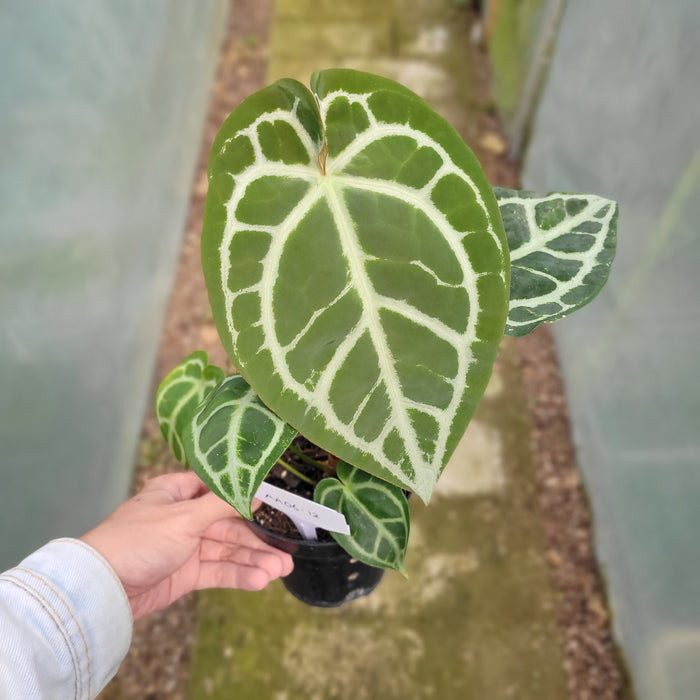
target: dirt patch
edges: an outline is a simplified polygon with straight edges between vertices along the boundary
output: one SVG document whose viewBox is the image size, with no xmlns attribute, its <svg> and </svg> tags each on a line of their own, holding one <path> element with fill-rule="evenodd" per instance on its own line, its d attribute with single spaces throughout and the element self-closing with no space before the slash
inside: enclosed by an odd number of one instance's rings
<svg viewBox="0 0 700 700">
<path fill-rule="evenodd" d="M 611 636 L 610 619 L 592 545 L 592 522 L 588 502 L 577 470 L 562 385 L 553 340 L 548 329 L 541 329 L 517 342 L 533 430 L 533 443 L 539 491 L 538 506 L 546 539 L 551 576 L 561 596 L 558 618 L 570 696 L 576 700 L 629 698 L 629 686 Z M 267 40 L 273 0 L 235 0 L 223 51 L 204 135 L 178 273 L 168 312 L 153 388 L 175 364 L 195 349 L 206 349 L 213 364 L 231 367 L 214 328 L 200 264 L 199 243 L 206 190 L 206 163 L 211 143 L 222 121 L 241 100 L 264 85 L 267 56 Z M 136 623 L 132 648 L 115 678 L 100 696 L 102 700 L 178 700 L 186 698 L 191 648 L 195 626 L 195 598 L 191 594 L 165 610 Z M 518 167 L 505 158 L 505 143 L 491 97 L 489 65 L 484 48 L 474 47 L 479 136 L 471 146 L 482 163 L 492 184 L 516 188 L 519 184 Z M 180 469 L 161 439 L 153 414 L 149 411 L 134 488 L 154 474 Z"/>
</svg>

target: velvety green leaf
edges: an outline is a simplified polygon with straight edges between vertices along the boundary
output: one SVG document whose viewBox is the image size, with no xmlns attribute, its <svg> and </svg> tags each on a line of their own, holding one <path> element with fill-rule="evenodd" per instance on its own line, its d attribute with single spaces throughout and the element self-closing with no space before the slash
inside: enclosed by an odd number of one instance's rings
<svg viewBox="0 0 700 700">
<path fill-rule="evenodd" d="M 192 468 L 211 490 L 232 505 L 243 516 L 250 520 L 252 499 L 270 469 L 296 436 L 296 431 L 281 420 L 264 405 L 253 390 L 239 374 L 226 379 L 197 410 L 184 433 L 185 452 Z"/>
<path fill-rule="evenodd" d="M 170 446 L 177 460 L 186 465 L 187 463 L 183 447 L 183 432 L 192 419 L 199 405 L 224 379 L 224 371 L 218 367 L 208 364 L 208 354 L 203 351 L 197 351 L 190 355 L 171 371 L 161 383 L 157 391 L 155 401 L 155 411 L 163 435 Z"/>
<path fill-rule="evenodd" d="M 597 196 L 559 193 L 539 194 L 532 192 L 495 188 L 510 250 L 511 260 L 511 289 L 509 314 L 505 332 L 509 335 L 520 336 L 527 334 L 541 323 L 557 320 L 586 305 L 597 295 L 607 280 L 616 249 L 618 207 L 615 202 Z"/>
<path fill-rule="evenodd" d="M 273 411 L 319 446 L 370 473 L 417 493 L 425 502 L 470 419 L 488 381 L 507 315 L 509 280 L 508 250 L 495 197 L 477 160 L 455 131 L 419 97 L 391 80 L 349 70 L 329 70 L 312 76 L 312 91 L 293 80 L 283 80 L 249 97 L 232 113 L 219 132 L 212 149 L 202 245 L 203 266 L 218 332 L 236 367 Z"/>
<path fill-rule="evenodd" d="M 373 566 L 392 569 L 403 573 L 410 528 L 410 521 L 407 499 L 401 489 L 341 461 L 338 465 L 338 479 L 323 479 L 316 487 L 314 499 L 317 503 L 332 508 L 345 516 L 351 531 L 350 535 L 331 533 L 338 543 L 355 558 Z"/>
</svg>

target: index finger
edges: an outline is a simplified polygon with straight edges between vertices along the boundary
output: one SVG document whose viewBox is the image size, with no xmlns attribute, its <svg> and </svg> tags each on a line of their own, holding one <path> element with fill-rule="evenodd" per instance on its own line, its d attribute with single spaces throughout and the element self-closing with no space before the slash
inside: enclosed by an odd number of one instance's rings
<svg viewBox="0 0 700 700">
<path fill-rule="evenodd" d="M 202 480 L 192 471 L 184 471 L 161 475 L 147 481 L 141 492 L 145 494 L 160 491 L 164 491 L 171 497 L 173 501 L 184 501 L 192 499 L 207 493 L 209 490 Z"/>
<path fill-rule="evenodd" d="M 212 492 L 208 490 L 204 495 L 191 499 L 187 505 L 190 512 L 190 516 L 201 531 L 206 530 L 209 526 L 218 521 L 227 518 L 237 518 L 241 517 L 234 507 Z"/>
</svg>

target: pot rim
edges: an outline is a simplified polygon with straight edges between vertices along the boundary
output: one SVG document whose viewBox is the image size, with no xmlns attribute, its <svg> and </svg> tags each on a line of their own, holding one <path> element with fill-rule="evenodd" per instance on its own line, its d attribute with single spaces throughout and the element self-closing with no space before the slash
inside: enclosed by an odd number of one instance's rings
<svg viewBox="0 0 700 700">
<path fill-rule="evenodd" d="M 254 520 L 251 520 L 246 522 L 253 530 L 263 533 L 267 537 L 280 543 L 280 549 L 293 554 L 302 549 L 307 548 L 317 550 L 322 549 L 326 549 L 330 552 L 334 550 L 338 550 L 345 552 L 344 548 L 335 541 L 324 541 L 300 539 L 289 537 L 269 530 Z"/>
</svg>

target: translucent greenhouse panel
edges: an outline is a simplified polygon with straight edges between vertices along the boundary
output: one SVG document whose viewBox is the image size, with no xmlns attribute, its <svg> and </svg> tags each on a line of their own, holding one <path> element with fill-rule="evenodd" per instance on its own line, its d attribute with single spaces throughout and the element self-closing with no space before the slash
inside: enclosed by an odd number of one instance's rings
<svg viewBox="0 0 700 700">
<path fill-rule="evenodd" d="M 214 69 L 226 18 L 225 1 L 123 0 L 113 4 L 74 0 L 67 2 L 5 2 L 0 27 L 0 60 L 4 73 L 0 90 L 0 198 L 0 442 L 2 446 L 0 508 L 3 536 L 0 545 L 0 569 L 16 563 L 17 559 L 51 537 L 80 534 L 117 504 L 127 494 L 165 308 L 177 260 Z"/>
<path fill-rule="evenodd" d="M 700 686 L 700 553 L 697 541 L 700 530 L 700 304 L 700 234 L 700 94 L 698 87 L 700 8 L 696 0 L 668 3 L 598 0 L 568 4 L 529 152 L 524 185 L 544 189 L 593 190 L 620 202 L 618 255 L 606 289 L 587 309 L 555 327 L 580 461 L 593 503 L 598 551 L 609 587 L 616 634 L 626 654 L 639 699 L 697 699 Z"/>
</svg>

